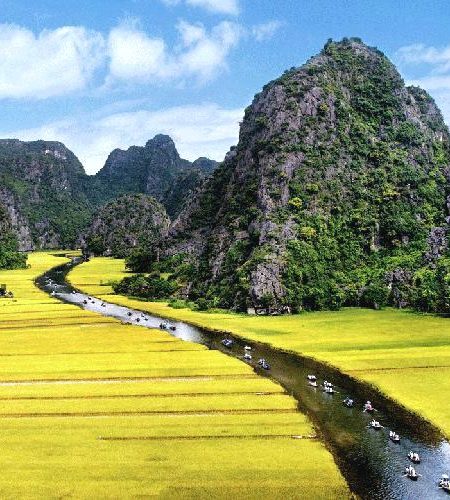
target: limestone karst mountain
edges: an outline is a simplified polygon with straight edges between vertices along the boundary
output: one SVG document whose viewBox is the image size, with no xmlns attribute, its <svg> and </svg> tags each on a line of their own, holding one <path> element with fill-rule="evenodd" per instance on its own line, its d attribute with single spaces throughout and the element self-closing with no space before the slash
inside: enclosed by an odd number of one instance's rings
<svg viewBox="0 0 450 500">
<path fill-rule="evenodd" d="M 347 304 L 375 305 L 386 299 L 385 293 L 395 293 L 401 306 L 402 283 L 413 280 L 413 270 L 421 266 L 428 255 L 445 253 L 446 244 L 450 166 L 449 133 L 433 100 L 426 92 L 416 87 L 407 87 L 393 64 L 378 50 L 367 46 L 358 39 L 345 39 L 340 42 L 329 41 L 320 53 L 301 67 L 291 69 L 264 87 L 246 110 L 237 147 L 231 150 L 223 163 L 190 201 L 172 226 L 168 253 L 187 253 L 194 271 L 190 273 L 189 298 L 203 297 L 217 305 L 230 308 L 300 309 L 334 308 Z M 385 279 L 389 272 L 392 280 L 386 286 Z"/>
</svg>

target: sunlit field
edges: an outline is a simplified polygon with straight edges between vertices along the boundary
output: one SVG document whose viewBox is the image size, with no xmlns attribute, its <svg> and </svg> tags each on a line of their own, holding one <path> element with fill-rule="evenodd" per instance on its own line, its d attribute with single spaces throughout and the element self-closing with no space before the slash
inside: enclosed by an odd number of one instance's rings
<svg viewBox="0 0 450 500">
<path fill-rule="evenodd" d="M 58 301 L 35 288 L 33 280 L 46 270 L 64 262 L 64 258 L 37 252 L 29 257 L 30 269 L 0 272 L 0 281 L 14 292 L 14 299 L 0 299 L 0 439 L 2 444 L 0 490 L 1 498 L 123 498 L 157 496 L 168 498 L 347 498 L 348 490 L 330 454 L 320 442 L 306 417 L 297 411 L 295 401 L 272 381 L 255 375 L 251 368 L 235 359 L 201 346 L 176 339 L 165 332 L 127 325 Z M 100 259 L 78 267 L 71 278 L 92 294 L 110 293 L 110 289 L 99 285 L 101 281 L 121 276 L 121 261 Z"/>
<path fill-rule="evenodd" d="M 269 343 L 276 347 L 300 353 L 328 363 L 357 378 L 369 382 L 400 403 L 430 420 L 450 435 L 450 406 L 447 399 L 450 389 L 450 320 L 431 315 L 421 314 L 403 310 L 388 309 L 380 311 L 364 309 L 346 309 L 336 312 L 319 312 L 277 317 L 256 317 L 225 313 L 205 313 L 182 309 L 174 309 L 161 302 L 149 303 L 114 295 L 111 288 L 104 284 L 110 279 L 119 279 L 125 275 L 123 261 L 106 258 L 98 258 L 77 268 L 71 273 L 71 281 L 90 293 L 105 297 L 109 301 L 131 306 L 159 315 L 182 320 L 213 329 L 232 332 L 247 338 Z"/>
</svg>

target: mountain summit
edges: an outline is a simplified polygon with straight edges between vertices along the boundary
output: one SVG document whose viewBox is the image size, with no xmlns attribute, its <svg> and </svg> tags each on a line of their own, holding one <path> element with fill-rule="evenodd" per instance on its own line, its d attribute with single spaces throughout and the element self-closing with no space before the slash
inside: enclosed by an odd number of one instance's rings
<svg viewBox="0 0 450 500">
<path fill-rule="evenodd" d="M 168 211 L 171 216 L 177 213 L 181 207 L 175 206 L 173 199 L 174 191 L 182 198 L 217 166 L 215 161 L 204 158 L 200 158 L 192 163 L 180 157 L 173 141 L 169 136 L 160 134 L 147 142 L 144 147 L 134 146 L 125 151 L 117 149 L 110 154 L 104 166 L 95 177 L 104 188 L 104 198 L 108 200 L 119 195 L 129 193 L 140 193 L 152 196 L 167 206 Z M 171 201 L 166 205 L 164 201 L 168 195 Z M 186 183 L 186 177 L 190 178 L 191 182 Z M 194 175 L 195 182 L 191 181 Z"/>
<path fill-rule="evenodd" d="M 194 268 L 188 288 L 191 298 L 204 297 L 221 306 L 239 309 L 252 308 L 269 310 L 334 308 L 344 304 L 376 303 L 386 275 L 416 265 L 432 247 L 439 253 L 445 251 L 449 198 L 449 133 L 433 100 L 426 92 L 416 87 L 406 87 L 394 65 L 379 51 L 354 38 L 337 42 L 329 41 L 320 53 L 301 67 L 292 69 L 264 87 L 246 110 L 237 147 L 230 151 L 225 161 L 194 197 L 172 226 L 169 253 L 187 253 Z M 436 227 L 444 236 L 436 244 Z"/>
</svg>

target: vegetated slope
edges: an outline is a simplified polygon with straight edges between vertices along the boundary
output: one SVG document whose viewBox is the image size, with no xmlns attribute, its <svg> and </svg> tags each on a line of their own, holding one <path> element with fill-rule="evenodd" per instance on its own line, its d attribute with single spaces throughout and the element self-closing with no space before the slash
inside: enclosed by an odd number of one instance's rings
<svg viewBox="0 0 450 500">
<path fill-rule="evenodd" d="M 109 200 L 122 194 L 133 193 L 141 193 L 151 195 L 166 206 L 171 215 L 178 213 L 180 206 L 189 192 L 201 182 L 218 165 L 214 161 L 204 158 L 200 158 L 193 163 L 180 158 L 172 139 L 166 135 L 156 135 L 153 139 L 149 140 L 144 147 L 132 146 L 126 151 L 116 149 L 109 156 L 104 166 L 95 177 L 100 186 L 100 193 L 104 200 Z"/>
<path fill-rule="evenodd" d="M 448 266 L 445 257 L 447 242 L 447 202 L 449 175 L 449 133 L 433 100 L 426 92 L 416 87 L 406 87 L 397 70 L 381 52 L 364 44 L 358 39 L 345 39 L 339 43 L 329 41 L 321 52 L 301 67 L 292 69 L 267 85 L 246 110 L 237 147 L 231 150 L 223 163 L 193 198 L 171 227 L 170 252 L 189 254 L 191 263 L 189 296 L 193 298 L 205 297 L 216 305 L 240 309 L 248 307 L 281 310 L 336 308 L 343 304 L 382 305 L 388 301 L 397 305 L 413 304 L 430 309 L 446 306 L 446 289 L 436 283 L 444 284 Z M 435 290 L 435 303 L 427 302 L 426 278 Z"/>
<path fill-rule="evenodd" d="M 28 250 L 34 247 L 43 248 L 71 247 L 75 242 L 82 227 L 86 226 L 91 214 L 91 208 L 86 193 L 89 178 L 85 173 L 83 167 L 74 154 L 61 143 L 44 141 L 28 142 L 6 139 L 0 141 L 0 201 L 5 205 L 12 220 L 12 226 L 18 238 L 22 250 Z"/>
<path fill-rule="evenodd" d="M 152 246 L 157 246 L 162 239 L 167 236 L 170 223 L 170 220 L 163 206 L 152 197 L 140 194 L 134 195 L 123 195 L 99 209 L 85 235 L 84 243 L 90 251 L 98 255 L 113 255 L 117 257 L 124 257 L 129 255 L 134 248 L 146 249 Z"/>
<path fill-rule="evenodd" d="M 6 208 L 0 202 L 0 269 L 15 269 L 25 267 L 26 263 L 26 255 L 20 253 L 17 238 L 12 229 L 12 226 L 10 218 Z M 4 291 L 0 289 L 0 297 Z"/>
</svg>

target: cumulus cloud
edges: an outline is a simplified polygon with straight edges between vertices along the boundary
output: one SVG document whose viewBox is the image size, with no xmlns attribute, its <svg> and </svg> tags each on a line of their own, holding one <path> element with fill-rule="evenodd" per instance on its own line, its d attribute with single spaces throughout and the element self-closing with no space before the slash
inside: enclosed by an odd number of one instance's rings
<svg viewBox="0 0 450 500">
<path fill-rule="evenodd" d="M 238 0 L 184 0 L 184 3 L 190 6 L 203 8 L 210 12 L 219 14 L 238 15 L 240 10 Z M 177 5 L 183 2 L 183 0 L 163 0 L 163 2 L 170 6 Z"/>
<path fill-rule="evenodd" d="M 148 80 L 154 77 L 161 78 L 168 75 L 169 70 L 167 58 L 167 49 L 164 40 L 157 38 L 151 38 L 145 33 L 131 26 L 123 25 L 111 30 L 108 39 L 108 53 L 110 60 L 109 68 L 111 77 L 123 80 Z"/>
<path fill-rule="evenodd" d="M 260 42 L 265 41 L 271 39 L 280 28 L 284 24 L 280 21 L 276 20 L 273 20 L 266 23 L 259 24 L 252 27 L 251 32 L 253 36 L 256 40 Z"/>
<path fill-rule="evenodd" d="M 149 82 L 170 79 L 183 79 L 187 77 L 195 77 L 203 81 L 212 79 L 220 71 L 226 68 L 226 59 L 232 48 L 236 46 L 241 36 L 241 30 L 238 24 L 225 21 L 219 23 L 208 32 L 202 24 L 194 24 L 180 21 L 177 26 L 180 37 L 180 45 L 170 50 L 161 38 L 153 38 L 134 26 L 123 25 L 113 29 L 110 33 L 108 41 L 108 49 L 110 61 L 110 80 L 125 80 L 129 82 Z"/>
<path fill-rule="evenodd" d="M 181 156 L 190 160 L 205 156 L 221 161 L 231 145 L 236 144 L 238 139 L 239 123 L 243 115 L 243 108 L 226 109 L 214 104 L 208 103 L 196 105 L 172 107 L 158 110 L 146 110 L 113 113 L 102 116 L 81 117 L 52 123 L 36 128 L 1 133 L 2 137 L 12 137 L 24 140 L 58 140 L 65 143 L 80 159 L 89 173 L 94 173 L 102 167 L 109 153 L 117 147 L 125 149 L 132 145 L 144 145 L 148 139 L 159 133 L 169 134 L 174 140 Z"/>
<path fill-rule="evenodd" d="M 87 86 L 97 68 L 103 63 L 104 51 L 104 40 L 100 34 L 81 27 L 66 26 L 53 30 L 45 30 L 37 35 L 25 28 L 13 25 L 0 24 L 0 98 L 44 98 L 61 95 L 83 89 Z"/>
<path fill-rule="evenodd" d="M 397 56 L 401 62 L 408 64 L 419 64 L 424 63 L 432 66 L 433 72 L 442 73 L 450 71 L 450 46 L 445 47 L 440 49 L 422 44 L 414 44 L 400 48 L 397 52 Z"/>
</svg>

